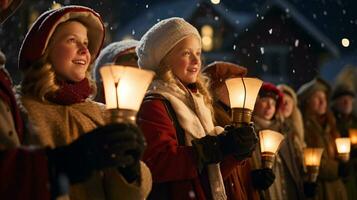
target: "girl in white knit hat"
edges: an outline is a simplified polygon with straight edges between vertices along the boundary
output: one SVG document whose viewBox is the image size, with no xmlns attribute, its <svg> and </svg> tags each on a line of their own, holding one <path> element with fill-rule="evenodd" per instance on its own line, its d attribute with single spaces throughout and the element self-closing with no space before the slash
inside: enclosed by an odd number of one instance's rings
<svg viewBox="0 0 357 200">
<path fill-rule="evenodd" d="M 138 123 L 147 140 L 147 147 L 143 159 L 152 171 L 154 185 L 148 199 L 226 199 L 226 196 L 219 165 L 228 155 L 244 155 L 249 154 L 256 143 L 255 133 L 253 127 L 234 128 L 224 131 L 223 127 L 215 127 L 213 121 L 212 99 L 207 88 L 206 78 L 201 73 L 201 38 L 196 28 L 181 18 L 174 17 L 160 21 L 147 31 L 140 41 L 139 45 L 136 49 L 139 67 L 155 71 L 157 76 L 151 85 L 138 115 Z M 247 148 L 239 148 L 242 141 L 246 142 Z M 249 149 L 248 152 L 242 149 Z"/>
</svg>

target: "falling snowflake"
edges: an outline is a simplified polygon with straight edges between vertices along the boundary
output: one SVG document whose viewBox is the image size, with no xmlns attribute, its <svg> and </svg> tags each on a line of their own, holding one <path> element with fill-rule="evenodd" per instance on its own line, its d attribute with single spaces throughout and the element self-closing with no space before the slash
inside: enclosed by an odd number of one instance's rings
<svg viewBox="0 0 357 200">
<path fill-rule="evenodd" d="M 297 38 L 295 41 L 295 47 L 298 47 L 299 45 L 299 40 Z"/>
<path fill-rule="evenodd" d="M 262 65 L 262 69 L 264 72 L 268 71 L 268 66 L 265 64 Z"/>
<path fill-rule="evenodd" d="M 291 12 L 290 11 L 289 8 L 286 8 L 285 11 L 287 13 Z"/>
<path fill-rule="evenodd" d="M 217 17 L 216 15 L 214 18 L 215 21 L 218 21 L 219 19 L 218 15 Z"/>
<path fill-rule="evenodd" d="M 313 17 L 315 20 L 317 17 L 317 16 L 314 12 Z"/>
<path fill-rule="evenodd" d="M 327 16 L 325 15 L 327 15 L 327 11 L 323 11 L 323 15 Z"/>
<path fill-rule="evenodd" d="M 236 45 L 233 45 L 233 50 L 236 50 Z"/>
<path fill-rule="evenodd" d="M 295 74 L 295 69 L 294 70 L 293 68 L 292 73 Z"/>
<path fill-rule="evenodd" d="M 135 33 L 135 29 L 133 29 L 131 34 L 134 35 L 135 35 L 136 31 Z"/>
<path fill-rule="evenodd" d="M 145 8 L 149 8 L 149 6 L 150 5 L 146 4 Z"/>
<path fill-rule="evenodd" d="M 263 55 L 264 53 L 264 47 L 260 47 L 261 54 Z"/>
<path fill-rule="evenodd" d="M 270 29 L 269 30 L 269 34 L 272 34 L 273 30 L 272 28 Z"/>
</svg>

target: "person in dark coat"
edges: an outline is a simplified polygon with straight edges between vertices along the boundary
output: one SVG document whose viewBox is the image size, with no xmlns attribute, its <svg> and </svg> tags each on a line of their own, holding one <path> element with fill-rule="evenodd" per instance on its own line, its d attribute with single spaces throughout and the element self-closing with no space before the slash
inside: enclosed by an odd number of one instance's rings
<svg viewBox="0 0 357 200">
<path fill-rule="evenodd" d="M 325 81 L 320 78 L 316 78 L 301 86 L 297 92 L 300 108 L 303 116 L 304 126 L 305 140 L 307 147 L 324 148 L 323 154 L 321 159 L 321 163 L 317 180 L 317 193 L 313 199 L 330 200 L 337 199 L 344 200 L 348 199 L 346 189 L 341 179 L 346 169 L 347 165 L 337 159 L 337 151 L 335 141 L 336 138 L 340 136 L 337 130 L 335 118 L 332 113 L 328 108 L 328 97 L 330 93 L 330 86 Z"/>
<path fill-rule="evenodd" d="M 215 112 L 215 118 L 216 124 L 223 127 L 231 123 L 231 111 L 228 90 L 225 84 L 226 79 L 245 76 L 247 73 L 247 69 L 232 63 L 220 61 L 216 61 L 206 66 L 202 71 L 210 78 L 210 88 L 213 95 L 214 103 L 213 107 Z M 252 185 L 258 186 L 258 183 L 252 183 L 253 180 L 251 175 L 252 167 L 250 158 L 244 159 L 244 162 L 239 161 L 233 155 L 231 160 L 236 160 L 236 164 L 232 166 L 226 164 L 225 162 L 221 163 L 221 170 L 225 186 L 228 199 L 237 200 L 259 200 L 260 198 L 258 191 L 263 188 L 257 188 Z M 253 179 L 260 183 L 265 182 L 264 170 L 258 169 L 259 173 L 255 172 L 255 174 L 259 174 L 257 179 Z"/>
<path fill-rule="evenodd" d="M 335 86 L 332 92 L 331 97 L 331 108 L 333 112 L 336 119 L 337 128 L 342 137 L 349 137 L 349 130 L 353 129 L 357 129 L 357 116 L 354 115 L 353 110 L 353 104 L 355 100 L 355 92 L 352 87 L 346 84 L 340 84 Z M 351 150 L 351 154 L 349 162 L 351 166 L 348 172 L 348 176 L 343 178 L 343 183 L 344 181 L 347 191 L 349 200 L 357 199 L 357 150 L 355 146 L 352 146 Z"/>
</svg>

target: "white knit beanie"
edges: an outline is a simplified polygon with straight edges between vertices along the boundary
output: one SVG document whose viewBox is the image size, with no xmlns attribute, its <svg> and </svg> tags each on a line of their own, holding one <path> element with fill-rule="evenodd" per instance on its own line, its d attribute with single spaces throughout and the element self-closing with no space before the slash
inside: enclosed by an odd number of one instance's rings
<svg viewBox="0 0 357 200">
<path fill-rule="evenodd" d="M 161 61 L 172 48 L 177 44 L 188 36 L 192 35 L 196 36 L 201 43 L 201 38 L 199 33 L 196 28 L 182 18 L 173 17 L 161 21 L 156 24 L 147 31 L 140 40 L 140 44 L 137 46 L 136 51 L 138 58 L 138 64 L 140 68 L 145 69 L 156 71 Z"/>
</svg>

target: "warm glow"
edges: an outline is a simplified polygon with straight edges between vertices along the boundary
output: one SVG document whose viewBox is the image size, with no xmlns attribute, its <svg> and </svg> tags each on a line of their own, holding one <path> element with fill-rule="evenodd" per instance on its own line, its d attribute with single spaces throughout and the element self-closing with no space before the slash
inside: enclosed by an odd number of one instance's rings
<svg viewBox="0 0 357 200">
<path fill-rule="evenodd" d="M 231 108 L 243 108 L 248 109 L 252 111 L 254 107 L 258 93 L 263 82 L 259 79 L 255 78 L 233 78 L 231 79 L 227 79 L 225 82 L 227 86 L 229 93 L 230 102 Z"/>
<path fill-rule="evenodd" d="M 280 144 L 284 138 L 284 136 L 280 133 L 275 131 L 269 130 L 263 130 L 259 132 L 260 145 L 262 154 L 264 152 L 276 153 L 278 149 Z"/>
<path fill-rule="evenodd" d="M 304 148 L 304 162 L 305 166 L 318 166 L 320 165 L 321 157 L 323 152 L 323 148 Z"/>
<path fill-rule="evenodd" d="M 100 68 L 100 72 L 103 82 L 105 94 L 106 108 L 109 109 L 127 109 L 131 110 L 138 111 L 139 108 L 148 87 L 151 82 L 154 75 L 154 72 L 146 70 L 142 70 L 137 68 L 115 65 L 108 65 Z"/>
<path fill-rule="evenodd" d="M 344 37 L 341 41 L 342 46 L 344 47 L 348 47 L 350 44 L 350 43 L 349 39 L 345 38 Z"/>
<path fill-rule="evenodd" d="M 211 3 L 215 4 L 219 4 L 220 2 L 220 0 L 211 0 Z"/>
<path fill-rule="evenodd" d="M 349 136 L 351 140 L 352 145 L 356 145 L 357 143 L 357 129 L 350 129 L 349 132 Z"/>
<path fill-rule="evenodd" d="M 202 44 L 202 49 L 205 51 L 211 51 L 213 48 L 213 28 L 209 25 L 205 25 L 201 27 Z"/>
<path fill-rule="evenodd" d="M 338 153 L 349 153 L 351 148 L 351 142 L 350 138 L 338 138 L 335 140 L 337 147 L 337 149 Z"/>
<path fill-rule="evenodd" d="M 201 31 L 201 35 L 204 36 L 211 36 L 212 38 L 213 34 L 213 28 L 209 25 L 204 25 L 203 27 L 202 25 Z"/>
<path fill-rule="evenodd" d="M 203 36 L 202 39 L 202 49 L 205 51 L 211 51 L 213 47 L 213 45 L 212 38 L 208 36 Z"/>
</svg>

